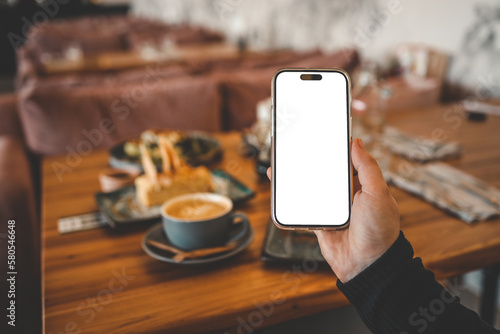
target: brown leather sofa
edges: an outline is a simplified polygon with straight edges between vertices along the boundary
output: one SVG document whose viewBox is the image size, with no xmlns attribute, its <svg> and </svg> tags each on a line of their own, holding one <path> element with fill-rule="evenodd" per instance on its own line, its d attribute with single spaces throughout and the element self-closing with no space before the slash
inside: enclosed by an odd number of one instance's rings
<svg viewBox="0 0 500 334">
<path fill-rule="evenodd" d="M 1 305 L 2 320 L 0 327 L 0 332 L 7 333 L 14 328 L 7 328 L 6 313 L 8 299 L 5 296 L 10 287 L 7 283 L 7 272 L 16 271 L 15 297 L 16 315 L 15 333 L 38 333 L 41 325 L 40 246 L 40 232 L 37 218 L 36 197 L 36 190 L 33 173 L 36 169 L 36 164 L 26 149 L 24 137 L 17 110 L 17 95 L 12 94 L 0 96 L 0 248 L 0 261 L 1 279 L 0 288 L 2 292 Z M 7 267 L 7 246 L 13 244 L 15 247 L 15 270 Z M 8 220 L 15 220 L 15 242 L 9 243 Z"/>
<path fill-rule="evenodd" d="M 154 66 L 111 73 L 91 74 L 71 74 L 54 77 L 35 76 L 19 88 L 19 113 L 25 132 L 26 142 L 30 150 L 38 154 L 62 154 L 78 150 L 81 145 L 92 144 L 93 149 L 108 147 L 128 138 L 137 136 L 146 129 L 154 127 L 164 127 L 186 130 L 219 131 L 238 130 L 250 126 L 256 119 L 255 109 L 256 103 L 270 95 L 270 83 L 272 76 L 277 69 L 287 66 L 328 67 L 340 67 L 351 71 L 358 62 L 357 52 L 351 50 L 332 54 L 324 54 L 319 51 L 285 54 L 275 58 L 271 55 L 257 59 L 241 59 L 229 61 L 208 61 L 204 63 L 189 63 L 182 66 L 176 65 Z M 103 126 L 103 122 L 109 125 L 109 130 Z"/>
<path fill-rule="evenodd" d="M 346 50 L 333 54 L 325 54 L 317 50 L 308 52 L 279 52 L 264 54 L 240 54 L 230 58 L 205 57 L 203 46 L 223 42 L 225 36 L 201 27 L 169 25 L 132 16 L 105 16 L 56 21 L 31 28 L 25 45 L 18 49 L 18 69 L 17 78 L 19 113 L 27 145 L 32 152 L 40 155 L 68 153 L 90 143 L 93 149 L 108 147 L 126 139 L 137 136 L 146 129 L 154 127 L 165 127 L 186 130 L 220 131 L 237 130 L 250 126 L 255 120 L 255 106 L 258 101 L 269 96 L 271 77 L 277 69 L 285 66 L 322 67 L 340 67 L 350 71 L 358 64 L 358 56 L 355 50 Z M 116 55 L 141 50 L 146 46 L 162 47 L 166 41 L 183 48 L 188 45 L 198 53 L 198 57 L 186 60 L 181 63 L 160 64 L 117 70 L 97 70 L 75 73 L 46 74 L 43 59 L 58 57 L 77 45 L 80 53 L 89 60 L 96 55 Z"/>
</svg>

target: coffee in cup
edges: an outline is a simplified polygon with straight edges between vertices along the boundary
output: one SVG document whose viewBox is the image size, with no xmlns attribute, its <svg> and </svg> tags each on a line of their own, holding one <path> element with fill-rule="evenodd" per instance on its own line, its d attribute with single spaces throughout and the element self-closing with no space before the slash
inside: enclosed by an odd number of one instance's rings
<svg viewBox="0 0 500 334">
<path fill-rule="evenodd" d="M 231 213 L 233 206 L 231 199 L 222 195 L 211 193 L 193 193 L 175 197 L 170 199 L 163 204 L 161 208 L 162 221 L 165 233 L 167 237 L 174 246 L 187 250 L 220 246 L 225 244 L 233 240 L 237 240 L 247 233 L 248 229 L 248 219 L 246 215 L 242 213 Z M 242 220 L 242 223 L 235 223 L 237 219 Z"/>
</svg>

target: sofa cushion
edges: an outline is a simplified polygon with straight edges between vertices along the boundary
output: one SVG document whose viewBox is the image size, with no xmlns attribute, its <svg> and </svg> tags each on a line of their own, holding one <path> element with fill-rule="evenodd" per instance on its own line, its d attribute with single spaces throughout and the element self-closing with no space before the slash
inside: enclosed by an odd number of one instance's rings
<svg viewBox="0 0 500 334">
<path fill-rule="evenodd" d="M 268 64 L 267 67 L 255 68 L 244 67 L 243 69 L 226 74 L 220 75 L 221 89 L 223 93 L 224 111 L 223 122 L 225 130 L 240 130 L 243 128 L 250 127 L 256 120 L 256 106 L 259 101 L 268 97 L 271 95 L 271 81 L 272 77 L 277 70 L 282 67 L 341 68 L 352 74 L 354 70 L 359 63 L 359 57 L 357 52 L 351 48 L 331 54 L 326 54 L 319 52 L 313 52 L 305 54 L 297 54 L 296 58 L 287 59 L 285 63 L 281 62 L 277 62 L 273 64 Z"/>
<path fill-rule="evenodd" d="M 100 86 L 85 86 L 76 88 L 59 86 L 57 90 L 50 86 L 37 85 L 23 88 L 20 94 L 20 115 L 26 135 L 27 144 L 32 151 L 43 155 L 52 154 L 67 154 L 73 152 L 86 156 L 95 149 L 109 147 L 121 141 L 137 136 L 143 131 L 150 128 L 171 128 L 185 130 L 221 131 L 220 97 L 218 84 L 209 78 L 202 76 L 183 76 L 174 78 L 153 77 L 134 83 Z"/>
<path fill-rule="evenodd" d="M 21 140 L 24 138 L 18 112 L 17 98 L 17 94 L 0 94 L 0 136 L 11 136 Z"/>
</svg>

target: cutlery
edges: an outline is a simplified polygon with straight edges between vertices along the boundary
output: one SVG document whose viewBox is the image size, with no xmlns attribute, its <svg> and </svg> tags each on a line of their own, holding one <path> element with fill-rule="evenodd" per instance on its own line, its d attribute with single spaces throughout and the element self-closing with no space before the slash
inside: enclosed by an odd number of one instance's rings
<svg viewBox="0 0 500 334">
<path fill-rule="evenodd" d="M 168 245 L 152 240 L 146 240 L 147 244 L 159 249 L 163 250 L 168 251 L 175 254 L 173 260 L 177 262 L 181 262 L 185 259 L 192 258 L 198 258 L 229 251 L 235 249 L 237 245 L 236 240 L 224 246 L 215 247 L 209 248 L 199 249 L 191 251 L 184 251 L 175 247 Z"/>
</svg>

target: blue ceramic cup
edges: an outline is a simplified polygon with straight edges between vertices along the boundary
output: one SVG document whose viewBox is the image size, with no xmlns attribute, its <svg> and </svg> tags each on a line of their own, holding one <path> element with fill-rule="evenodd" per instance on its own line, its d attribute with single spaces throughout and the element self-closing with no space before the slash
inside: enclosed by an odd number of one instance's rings
<svg viewBox="0 0 500 334">
<path fill-rule="evenodd" d="M 193 193 L 175 197 L 165 202 L 161 208 L 162 222 L 165 233 L 171 244 L 184 250 L 190 250 L 221 246 L 238 239 L 244 236 L 248 230 L 248 219 L 246 215 L 242 213 L 232 213 L 233 204 L 230 198 L 222 195 L 211 193 Z"/>
</svg>

